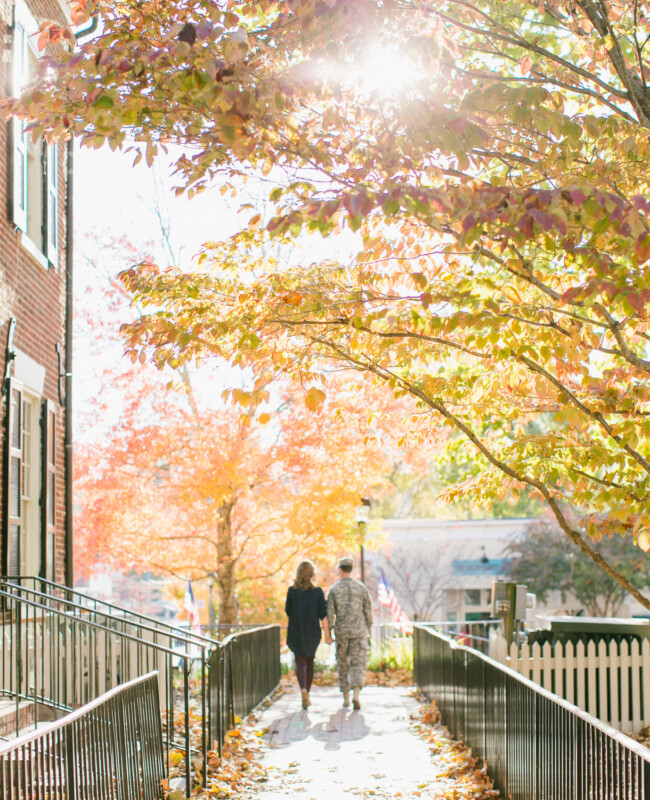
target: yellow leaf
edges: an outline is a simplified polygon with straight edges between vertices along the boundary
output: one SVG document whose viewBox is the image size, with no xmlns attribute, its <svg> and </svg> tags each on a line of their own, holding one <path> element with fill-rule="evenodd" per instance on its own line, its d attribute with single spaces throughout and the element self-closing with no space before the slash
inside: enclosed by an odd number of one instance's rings
<svg viewBox="0 0 650 800">
<path fill-rule="evenodd" d="M 312 386 L 307 392 L 305 396 L 305 402 L 310 411 L 316 411 L 322 404 L 326 396 L 325 392 Z"/>
<path fill-rule="evenodd" d="M 507 285 L 504 289 L 504 293 L 507 299 L 513 303 L 517 304 L 521 304 L 521 296 L 519 292 L 515 287 L 511 285 Z"/>
</svg>

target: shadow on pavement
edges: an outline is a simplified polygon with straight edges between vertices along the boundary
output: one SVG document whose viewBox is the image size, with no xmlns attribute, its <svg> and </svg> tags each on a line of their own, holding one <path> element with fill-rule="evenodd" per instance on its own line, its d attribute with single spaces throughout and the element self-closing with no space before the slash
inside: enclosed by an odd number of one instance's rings
<svg viewBox="0 0 650 800">
<path fill-rule="evenodd" d="M 354 741 L 362 739 L 370 733 L 370 727 L 366 724 L 362 711 L 353 711 L 342 708 L 331 715 L 327 721 L 312 724 L 308 710 L 297 711 L 281 719 L 275 721 L 273 728 L 268 734 L 271 746 L 276 749 L 286 747 L 296 742 L 311 738 L 325 743 L 325 750 L 337 750 L 342 742 Z"/>
</svg>

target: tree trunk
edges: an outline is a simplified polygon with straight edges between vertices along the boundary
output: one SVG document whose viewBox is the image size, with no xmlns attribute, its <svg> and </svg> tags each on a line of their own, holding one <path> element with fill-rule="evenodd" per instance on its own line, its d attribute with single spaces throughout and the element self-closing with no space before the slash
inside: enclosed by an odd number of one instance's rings
<svg viewBox="0 0 650 800">
<path fill-rule="evenodd" d="M 219 510 L 219 519 L 217 523 L 217 545 L 218 561 L 217 572 L 219 588 L 219 625 L 233 625 L 238 623 L 237 613 L 236 594 L 235 563 L 233 558 L 232 537 L 232 527 L 231 523 L 233 503 L 229 501 L 222 504 Z M 224 634 L 222 630 L 220 637 Z"/>
</svg>

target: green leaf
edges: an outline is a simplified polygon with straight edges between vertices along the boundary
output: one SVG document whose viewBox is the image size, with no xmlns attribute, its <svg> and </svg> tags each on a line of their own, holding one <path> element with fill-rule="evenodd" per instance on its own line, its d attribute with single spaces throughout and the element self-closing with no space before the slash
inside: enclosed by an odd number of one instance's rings
<svg viewBox="0 0 650 800">
<path fill-rule="evenodd" d="M 112 109 L 114 106 L 114 100 L 108 95 L 105 94 L 101 95 L 94 101 L 93 106 L 100 109 Z"/>
</svg>

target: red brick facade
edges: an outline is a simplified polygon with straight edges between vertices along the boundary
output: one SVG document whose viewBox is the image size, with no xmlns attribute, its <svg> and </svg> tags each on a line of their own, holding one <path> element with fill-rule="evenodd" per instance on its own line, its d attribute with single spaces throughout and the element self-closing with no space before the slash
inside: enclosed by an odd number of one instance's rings
<svg viewBox="0 0 650 800">
<path fill-rule="evenodd" d="M 56 347 L 65 348 L 66 230 L 66 145 L 60 145 L 58 152 L 58 263 L 52 264 L 30 253 L 21 242 L 22 235 L 11 219 L 14 159 L 11 124 L 0 123 L 0 263 L 0 379 L 6 375 L 5 347 L 11 319 L 15 318 L 16 324 L 13 342 L 16 348 L 39 366 L 39 375 L 44 371 L 42 394 L 34 399 L 34 404 L 50 401 L 56 414 L 54 461 L 54 553 L 53 578 L 64 583 L 65 568 L 64 447 L 64 412 L 59 395 L 59 358 Z M 3 512 L 0 542 L 0 574 L 6 574 L 7 566 L 7 454 L 7 391 L 3 388 L 2 407 L 2 431 L 3 457 L 0 461 Z M 0 43 L 3 53 L 0 63 L 4 90 L 10 93 L 12 84 L 13 0 L 0 0 L 2 35 Z M 62 4 L 54 0 L 25 0 L 24 4 L 38 24 L 47 19 L 63 20 Z M 38 513 L 43 515 L 46 510 L 39 506 Z M 42 477 L 38 466 L 40 482 Z"/>
</svg>

